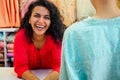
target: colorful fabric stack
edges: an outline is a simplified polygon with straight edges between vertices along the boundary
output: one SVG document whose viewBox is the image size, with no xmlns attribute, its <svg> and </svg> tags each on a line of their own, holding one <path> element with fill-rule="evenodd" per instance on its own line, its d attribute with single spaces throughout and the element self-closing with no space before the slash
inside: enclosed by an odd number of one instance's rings
<svg viewBox="0 0 120 80">
<path fill-rule="evenodd" d="M 6 48 L 7 46 L 7 58 L 9 59 L 8 63 L 9 62 L 11 66 L 13 66 L 12 63 L 13 63 L 14 51 L 14 42 L 15 32 L 13 33 L 14 32 L 8 34 L 6 39 L 7 43 Z"/>
<path fill-rule="evenodd" d="M 0 67 L 3 67 L 4 65 L 4 45 L 3 38 L 3 34 L 4 33 L 0 32 Z"/>
<path fill-rule="evenodd" d="M 3 59 L 4 58 L 3 54 L 4 50 L 2 49 L 4 49 L 4 45 L 3 41 L 0 41 L 0 59 Z"/>
</svg>

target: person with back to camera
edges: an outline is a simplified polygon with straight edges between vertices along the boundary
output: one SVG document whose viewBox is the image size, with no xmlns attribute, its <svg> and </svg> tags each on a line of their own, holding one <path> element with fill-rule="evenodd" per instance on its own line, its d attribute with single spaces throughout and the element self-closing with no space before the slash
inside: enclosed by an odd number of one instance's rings
<svg viewBox="0 0 120 80">
<path fill-rule="evenodd" d="M 23 79 L 26 80 L 40 80 L 37 76 L 30 71 L 30 70 L 35 69 L 52 69 L 52 70 L 47 76 L 44 80 L 56 80 L 58 79 L 60 66 L 61 52 L 62 39 L 64 30 L 64 26 L 61 19 L 60 13 L 57 8 L 54 4 L 46 0 L 38 0 L 30 4 L 29 8 L 21 22 L 21 25 L 17 33 L 16 34 L 14 42 L 14 69 L 17 74 L 18 77 Z"/>
<path fill-rule="evenodd" d="M 59 80 L 120 80 L 120 9 L 119 9 L 117 4 L 117 0 L 91 0 L 92 3 L 96 10 L 96 14 L 93 16 L 83 20 L 84 21 L 74 23 L 69 27 L 67 29 L 64 34 L 63 40 L 62 53 L 62 57 Z"/>
</svg>

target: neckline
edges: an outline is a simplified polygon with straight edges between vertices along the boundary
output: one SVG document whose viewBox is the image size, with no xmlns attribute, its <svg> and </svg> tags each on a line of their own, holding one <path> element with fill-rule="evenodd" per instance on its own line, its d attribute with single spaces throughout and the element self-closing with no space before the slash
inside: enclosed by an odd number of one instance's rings
<svg viewBox="0 0 120 80">
<path fill-rule="evenodd" d="M 40 48 L 42 49 L 35 48 L 37 47 L 33 44 L 35 43 L 32 43 L 33 47 L 38 51 L 40 51 L 46 46 L 48 38 L 48 35 L 46 35 L 46 38 L 44 43 L 42 47 Z"/>
<path fill-rule="evenodd" d="M 115 17 L 111 18 L 96 18 L 89 16 L 88 19 L 90 19 L 100 21 L 109 21 L 114 20 L 112 21 L 120 19 L 120 16 Z"/>
</svg>

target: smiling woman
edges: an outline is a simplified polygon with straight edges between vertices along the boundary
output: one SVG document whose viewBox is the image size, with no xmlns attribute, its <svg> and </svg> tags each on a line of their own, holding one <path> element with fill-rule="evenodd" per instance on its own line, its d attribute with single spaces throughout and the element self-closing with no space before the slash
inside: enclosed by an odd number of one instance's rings
<svg viewBox="0 0 120 80">
<path fill-rule="evenodd" d="M 60 13 L 56 6 L 52 3 L 46 0 L 36 0 L 35 2 L 31 3 L 31 4 L 28 9 L 28 10 L 25 15 L 21 22 L 21 25 L 15 37 L 14 44 L 14 69 L 17 74 L 19 78 L 22 78 L 26 80 L 39 80 L 39 78 L 33 74 L 30 70 L 33 69 L 52 69 L 52 70 L 47 76 L 45 79 L 46 80 L 56 80 L 58 79 L 60 66 L 61 52 L 62 39 L 64 30 L 64 27 L 63 22 L 62 22 Z"/>
</svg>

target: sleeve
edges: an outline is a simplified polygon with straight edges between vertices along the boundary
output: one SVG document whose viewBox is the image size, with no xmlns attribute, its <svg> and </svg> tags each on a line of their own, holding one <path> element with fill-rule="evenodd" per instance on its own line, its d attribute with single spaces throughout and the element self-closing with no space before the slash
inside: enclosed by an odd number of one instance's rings
<svg viewBox="0 0 120 80">
<path fill-rule="evenodd" d="M 16 75 L 20 78 L 24 71 L 29 70 L 28 65 L 28 56 L 26 48 L 25 37 L 22 35 L 20 35 L 22 34 L 18 32 L 16 35 L 14 42 L 14 71 L 18 74 Z"/>
<path fill-rule="evenodd" d="M 75 32 L 70 29 L 69 31 L 69 29 L 65 31 L 62 44 L 62 55 L 61 64 L 60 73 L 59 80 L 80 80 L 79 78 L 81 75 L 81 73 L 79 73 L 81 69 L 80 70 L 81 64 L 80 66 L 81 58 L 80 56 L 82 55 L 79 55 L 81 50 L 80 49 L 80 43 L 78 38 L 81 36 L 78 36 Z M 82 78 L 81 80 L 83 80 Z"/>
<path fill-rule="evenodd" d="M 62 45 L 61 44 L 59 45 L 54 44 L 53 48 L 52 49 L 52 59 L 53 57 L 52 63 L 52 67 L 53 71 L 55 71 L 59 72 L 60 71 L 60 67 L 61 55 L 61 47 Z"/>
</svg>

